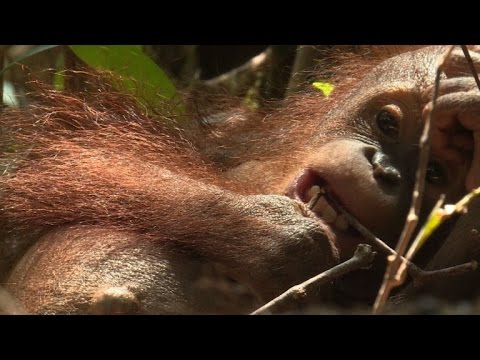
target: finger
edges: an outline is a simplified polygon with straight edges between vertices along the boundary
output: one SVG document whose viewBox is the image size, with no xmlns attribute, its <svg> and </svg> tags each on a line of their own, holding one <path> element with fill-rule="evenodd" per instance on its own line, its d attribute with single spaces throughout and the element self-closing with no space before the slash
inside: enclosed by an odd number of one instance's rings
<svg viewBox="0 0 480 360">
<path fill-rule="evenodd" d="M 470 76 L 471 77 L 459 77 L 441 80 L 439 85 L 438 96 L 445 95 L 449 93 L 460 92 L 467 92 L 472 91 L 478 89 L 474 78 Z M 433 94 L 436 86 L 432 85 L 425 89 L 421 96 L 423 102 L 427 102 L 433 100 Z"/>
<path fill-rule="evenodd" d="M 480 53 L 480 45 L 468 45 L 467 47 L 470 51 L 471 52 L 475 52 Z"/>
<path fill-rule="evenodd" d="M 461 152 L 456 148 L 455 144 L 452 144 L 452 139 L 447 132 L 442 131 L 436 127 L 432 127 L 431 134 L 431 151 L 434 156 L 445 161 L 453 163 L 463 163 L 463 156 Z"/>
<path fill-rule="evenodd" d="M 444 156 L 450 155 L 448 149 L 453 147 L 455 141 L 468 147 L 472 146 L 469 142 L 473 142 L 473 156 L 470 168 L 465 181 L 466 188 L 470 191 L 480 185 L 480 92 L 476 91 L 470 92 L 459 92 L 444 95 L 438 98 L 435 107 L 432 112 L 432 123 L 433 129 L 437 129 L 435 134 L 438 138 L 433 143 L 435 143 L 435 150 L 440 152 Z M 473 141 L 470 134 L 470 141 L 464 130 L 465 128 L 473 133 Z M 430 109 L 432 105 L 431 103 L 425 108 Z M 458 128 L 460 124 L 464 129 Z"/>
<path fill-rule="evenodd" d="M 473 151 L 474 147 L 474 140 L 471 132 L 462 132 L 464 133 L 453 134 L 451 137 L 451 143 L 454 148 L 458 149 L 463 152 L 470 153 Z"/>
<path fill-rule="evenodd" d="M 468 130 L 476 132 L 480 131 L 480 91 L 473 91 L 471 92 L 458 92 L 444 95 L 438 98 L 432 113 L 432 119 L 434 119 L 435 125 L 442 129 L 453 128 L 457 120 L 461 126 Z M 432 104 L 426 106 L 427 110 L 432 108 Z"/>
<path fill-rule="evenodd" d="M 455 77 L 467 76 L 472 74 L 464 54 L 462 50 L 458 48 L 453 51 L 448 61 L 444 66 L 443 70 L 448 78 Z M 469 53 L 472 59 L 474 67 L 478 74 L 480 70 L 480 53 L 471 51 Z"/>
</svg>

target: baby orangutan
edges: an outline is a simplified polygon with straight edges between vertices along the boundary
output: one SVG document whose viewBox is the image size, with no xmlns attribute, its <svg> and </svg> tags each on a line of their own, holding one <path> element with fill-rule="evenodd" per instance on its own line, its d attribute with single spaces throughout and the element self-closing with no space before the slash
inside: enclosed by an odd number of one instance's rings
<svg viewBox="0 0 480 360">
<path fill-rule="evenodd" d="M 430 104 L 437 62 L 447 48 L 438 46 L 407 52 L 380 63 L 358 60 L 356 74 L 339 83 L 329 99 L 315 91 L 296 94 L 271 111 L 228 110 L 222 119 L 207 124 L 193 119 L 174 122 L 146 114 L 133 99 L 114 90 L 97 75 L 90 75 L 91 88 L 82 93 L 70 93 L 44 89 L 27 108 L 4 110 L 0 117 L 4 135 L 0 149 L 6 149 L 12 140 L 17 150 L 14 162 L 10 151 L 2 154 L 12 162 L 12 169 L 0 178 L 0 221 L 2 225 L 1 266 L 5 287 L 30 314 L 82 314 L 139 313 L 143 314 L 248 313 L 293 286 L 350 258 L 362 238 L 323 196 L 311 211 L 305 206 L 318 190 L 324 191 L 382 240 L 394 247 L 402 229 L 411 200 L 423 122 L 422 112 Z M 427 173 L 422 215 L 427 214 L 443 192 L 451 203 L 480 183 L 479 137 L 480 123 L 480 94 L 461 53 L 454 52 L 441 82 L 440 95 L 433 116 L 432 151 Z M 377 292 L 385 267 L 385 257 L 378 254 L 371 269 L 353 272 L 322 288 L 313 303 L 371 303 Z"/>
</svg>

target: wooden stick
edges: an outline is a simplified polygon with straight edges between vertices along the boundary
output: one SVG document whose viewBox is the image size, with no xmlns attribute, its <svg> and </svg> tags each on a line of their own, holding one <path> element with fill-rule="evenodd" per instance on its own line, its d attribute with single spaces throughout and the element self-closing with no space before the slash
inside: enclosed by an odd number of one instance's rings
<svg viewBox="0 0 480 360">
<path fill-rule="evenodd" d="M 404 273 L 398 273 L 398 269 L 402 262 L 402 257 L 405 253 L 408 245 L 418 222 L 418 215 L 420 211 L 425 183 L 426 170 L 429 159 L 430 145 L 431 114 L 439 94 L 439 89 L 440 75 L 455 46 L 451 46 L 443 56 L 437 68 L 433 98 L 433 106 L 430 112 L 428 112 L 419 145 L 420 149 L 419 160 L 416 173 L 416 178 L 414 190 L 412 196 L 412 203 L 403 230 L 396 248 L 396 253 L 393 257 L 389 258 L 389 264 L 385 273 L 384 279 L 377 296 L 373 309 L 373 313 L 377 314 L 382 312 L 386 302 L 392 289 L 402 284 L 405 279 Z"/>
<path fill-rule="evenodd" d="M 474 261 L 455 266 L 438 270 L 426 271 L 418 267 L 408 259 L 400 255 L 400 258 L 406 266 L 408 274 L 412 277 L 413 282 L 416 287 L 422 286 L 433 280 L 437 280 L 442 277 L 453 276 L 476 270 L 478 262 Z M 397 252 L 372 233 L 364 226 L 352 215 L 346 210 L 333 198 L 326 193 L 325 195 L 328 199 L 329 203 L 334 206 L 335 210 L 343 215 L 349 224 L 359 231 L 367 242 L 378 250 L 390 256 L 396 256 Z M 319 199 L 315 195 L 310 202 L 315 198 Z M 310 207 L 313 208 L 315 203 Z"/>
<path fill-rule="evenodd" d="M 373 251 L 371 246 L 366 244 L 359 244 L 352 258 L 298 285 L 292 287 L 280 295 L 258 309 L 251 313 L 251 315 L 262 315 L 282 311 L 292 304 L 297 304 L 300 299 L 305 299 L 313 292 L 318 292 L 318 287 L 350 272 L 362 268 L 367 267 L 371 264 L 376 253 Z"/>
</svg>

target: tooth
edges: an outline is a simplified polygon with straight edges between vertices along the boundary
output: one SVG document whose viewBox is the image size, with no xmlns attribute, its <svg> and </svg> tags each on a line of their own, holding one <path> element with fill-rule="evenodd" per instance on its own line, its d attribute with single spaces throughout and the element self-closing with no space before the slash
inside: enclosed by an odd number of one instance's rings
<svg viewBox="0 0 480 360">
<path fill-rule="evenodd" d="M 337 214 L 335 210 L 327 203 L 327 205 L 322 211 L 321 217 L 328 223 L 334 223 L 337 217 Z"/>
<path fill-rule="evenodd" d="M 321 191 L 321 190 L 320 186 L 316 185 L 314 185 L 307 191 L 306 196 L 306 202 L 310 201 L 315 195 Z"/>
<path fill-rule="evenodd" d="M 335 221 L 335 226 L 339 229 L 343 231 L 347 230 L 349 225 L 347 221 L 343 215 L 338 215 Z"/>
<path fill-rule="evenodd" d="M 322 213 L 324 209 L 328 206 L 329 206 L 327 201 L 324 196 L 321 196 L 317 202 L 316 203 L 312 210 L 316 213 Z"/>
</svg>

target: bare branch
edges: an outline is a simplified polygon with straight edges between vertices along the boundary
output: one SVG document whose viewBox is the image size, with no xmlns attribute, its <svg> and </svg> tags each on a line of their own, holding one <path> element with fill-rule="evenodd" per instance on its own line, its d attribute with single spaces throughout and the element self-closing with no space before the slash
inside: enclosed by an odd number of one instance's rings
<svg viewBox="0 0 480 360">
<path fill-rule="evenodd" d="M 468 272 L 476 270 L 477 266 L 477 261 L 471 261 L 467 263 L 447 268 L 437 270 L 425 271 L 418 267 L 407 258 L 400 256 L 401 260 L 406 267 L 409 275 L 411 276 L 416 287 L 424 286 L 431 281 L 447 277 L 459 275 Z M 351 226 L 358 230 L 367 242 L 378 250 L 390 256 L 397 256 L 397 252 L 390 247 L 384 242 L 372 233 L 347 211 L 333 198 L 327 194 L 323 194 L 328 198 L 329 203 L 335 207 L 336 211 L 340 212 Z M 309 203 L 309 208 L 312 209 L 322 194 L 320 191 Z"/>
<path fill-rule="evenodd" d="M 455 46 L 451 46 L 441 59 L 437 68 L 433 98 L 433 106 L 427 114 L 423 131 L 419 145 L 420 148 L 419 161 L 416 173 L 416 178 L 414 190 L 412 196 L 412 203 L 406 221 L 405 225 L 396 248 L 396 255 L 389 259 L 389 264 L 385 273 L 384 279 L 373 308 L 373 313 L 378 313 L 382 312 L 391 290 L 395 287 L 403 283 L 405 279 L 404 273 L 398 274 L 399 267 L 402 262 L 402 257 L 405 253 L 418 221 L 418 216 L 421 206 L 424 188 L 426 171 L 429 158 L 430 148 L 430 128 L 432 111 L 435 106 L 439 91 L 440 75 Z"/>
<path fill-rule="evenodd" d="M 279 100 L 285 98 L 288 83 L 295 58 L 297 46 L 293 45 L 272 45 L 268 48 L 269 54 L 269 65 L 265 72 L 265 80 L 263 84 L 262 91 L 263 97 L 269 100 Z"/>
<path fill-rule="evenodd" d="M 302 85 L 306 83 L 307 78 L 309 69 L 313 68 L 318 50 L 312 45 L 298 45 L 295 60 L 290 77 L 289 82 L 287 89 L 287 96 L 293 93 L 298 90 Z"/>
<path fill-rule="evenodd" d="M 410 268 L 409 272 L 413 279 L 413 283 L 414 287 L 420 287 L 425 285 L 432 281 L 443 279 L 447 277 L 457 276 L 464 274 L 468 272 L 475 271 L 478 267 L 478 262 L 473 260 L 467 263 L 451 267 L 441 269 L 437 270 L 426 271 L 421 269 L 417 267 Z"/>
<path fill-rule="evenodd" d="M 220 75 L 214 78 L 204 81 L 203 84 L 210 87 L 214 87 L 221 86 L 230 87 L 232 86 L 232 82 L 236 82 L 235 87 L 237 88 L 241 88 L 247 84 L 252 83 L 255 79 L 257 72 L 265 66 L 269 58 L 269 53 L 268 49 L 254 57 L 244 64 L 226 73 Z"/>
<path fill-rule="evenodd" d="M 253 315 L 260 315 L 278 312 L 286 308 L 290 304 L 296 304 L 299 299 L 304 299 L 308 297 L 313 293 L 318 291 L 318 287 L 350 272 L 362 268 L 367 267 L 371 264 L 376 253 L 373 251 L 371 246 L 366 244 L 359 244 L 352 258 L 298 285 L 292 287 L 277 297 L 250 314 Z"/>
<path fill-rule="evenodd" d="M 333 205 L 336 211 L 340 212 L 344 216 L 348 223 L 360 232 L 360 233 L 370 245 L 374 246 L 381 251 L 388 255 L 396 255 L 397 253 L 383 241 L 377 237 L 372 233 L 353 216 L 346 210 L 332 197 L 327 194 L 324 195 L 328 198 L 329 203 Z M 315 196 L 311 199 L 314 200 Z M 314 204 L 313 205 L 311 208 L 313 208 Z"/>
</svg>

